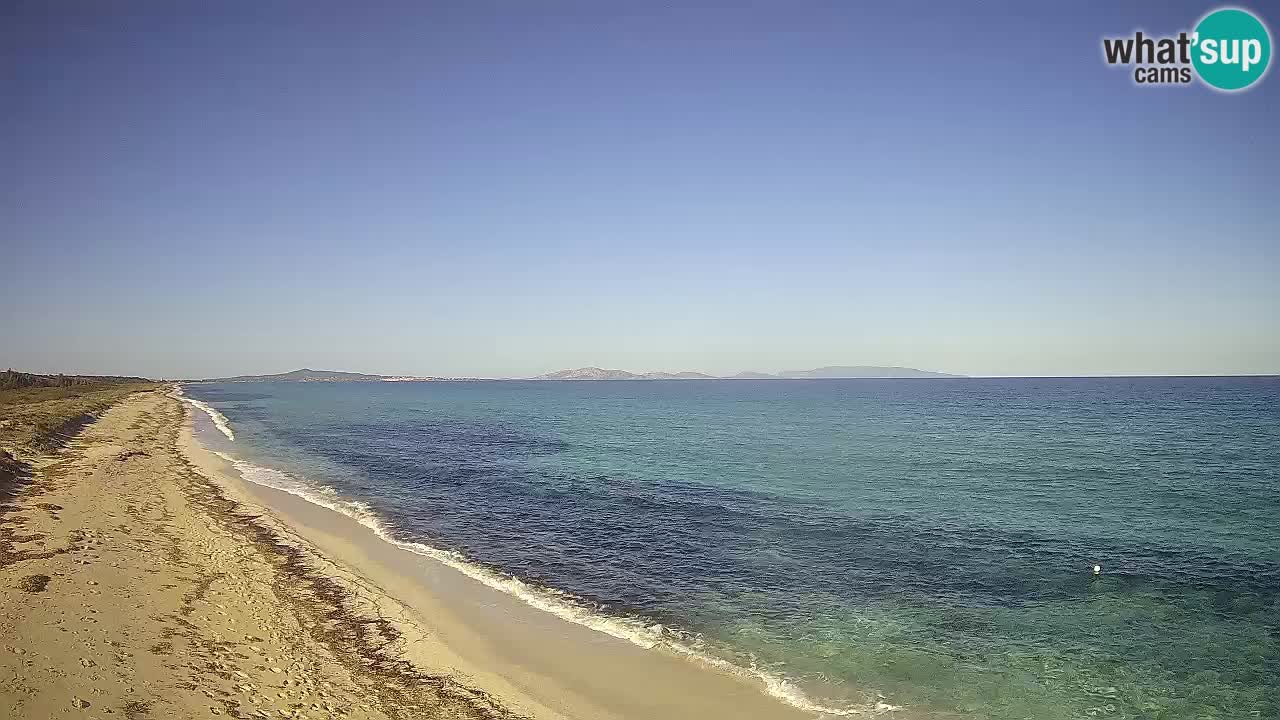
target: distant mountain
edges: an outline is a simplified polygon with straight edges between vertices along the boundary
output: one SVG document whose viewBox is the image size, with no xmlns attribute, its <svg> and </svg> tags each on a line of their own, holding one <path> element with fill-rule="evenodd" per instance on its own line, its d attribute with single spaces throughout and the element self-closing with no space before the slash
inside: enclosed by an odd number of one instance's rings
<svg viewBox="0 0 1280 720">
<path fill-rule="evenodd" d="M 387 376 L 335 371 L 314 370 L 306 368 L 283 373 L 264 375 L 249 375 L 212 379 L 207 382 L 345 382 L 368 381 L 383 381 Z"/>
<path fill-rule="evenodd" d="M 761 372 L 745 371 L 728 378 L 721 378 L 703 373 L 687 371 L 674 373 L 664 372 L 634 373 L 630 371 L 589 367 L 562 370 L 533 377 L 532 380 L 589 380 L 593 381 L 624 380 L 742 379 L 762 379 L 843 378 L 919 378 L 964 377 L 958 375 L 920 370 L 911 368 L 872 366 L 830 366 L 811 370 L 799 370 L 785 371 L 775 375 Z"/>
<path fill-rule="evenodd" d="M 641 374 L 637 376 L 640 379 L 676 379 L 680 380 L 693 379 L 718 379 L 714 376 L 694 371 L 684 371 L 676 373 L 658 372 L 650 372 Z"/>
<path fill-rule="evenodd" d="M 580 380 L 599 381 L 622 380 L 681 380 L 748 379 L 767 380 L 813 378 L 898 378 L 959 377 L 963 376 L 898 367 L 864 366 L 830 366 L 816 369 L 784 371 L 775 375 L 761 372 L 747 371 L 725 378 L 694 371 L 668 372 L 661 371 L 637 373 L 624 370 L 589 367 L 562 370 L 535 376 L 532 380 Z M 264 375 L 246 375 L 205 380 L 195 382 L 332 382 L 480 380 L 475 378 L 391 376 L 335 371 L 304 369 L 289 372 Z"/>
<path fill-rule="evenodd" d="M 782 378 L 932 378 L 963 377 L 965 376 L 902 367 L 884 366 L 828 366 L 810 370 L 793 370 L 780 372 L 778 376 Z"/>
<path fill-rule="evenodd" d="M 575 369 L 567 369 L 536 376 L 530 379 L 537 380 L 630 380 L 641 379 L 641 375 L 621 370 L 608 370 L 596 367 L 584 367 Z"/>
</svg>

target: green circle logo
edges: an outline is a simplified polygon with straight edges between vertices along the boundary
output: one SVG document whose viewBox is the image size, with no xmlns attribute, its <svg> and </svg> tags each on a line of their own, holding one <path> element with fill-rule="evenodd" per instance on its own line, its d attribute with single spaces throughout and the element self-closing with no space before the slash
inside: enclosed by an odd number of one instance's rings
<svg viewBox="0 0 1280 720">
<path fill-rule="evenodd" d="M 1192 62 L 1200 78 L 1211 87 L 1225 91 L 1244 90 L 1262 78 L 1268 67 L 1271 54 L 1271 38 L 1265 25 L 1254 15 L 1244 10 L 1233 8 L 1223 8 L 1206 15 L 1194 29 Z"/>
</svg>

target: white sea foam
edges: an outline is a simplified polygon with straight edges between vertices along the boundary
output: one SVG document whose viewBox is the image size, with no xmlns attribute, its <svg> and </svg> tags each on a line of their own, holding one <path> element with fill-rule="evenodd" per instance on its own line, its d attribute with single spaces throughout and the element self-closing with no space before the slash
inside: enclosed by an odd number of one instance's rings
<svg viewBox="0 0 1280 720">
<path fill-rule="evenodd" d="M 218 430 L 230 440 L 234 441 L 235 437 L 227 419 L 224 415 L 204 402 L 185 396 L 180 386 L 176 388 L 173 395 L 208 414 L 211 419 Z"/>
<path fill-rule="evenodd" d="M 641 618 L 621 617 L 603 614 L 600 608 L 564 591 L 529 584 L 516 577 L 470 562 L 462 554 L 421 543 L 402 541 L 392 536 L 380 519 L 367 504 L 343 498 L 331 488 L 302 481 L 284 472 L 250 463 L 225 453 L 214 451 L 216 455 L 229 462 L 246 481 L 292 494 L 314 504 L 350 517 L 369 529 L 385 542 L 413 553 L 434 559 L 493 589 L 509 594 L 535 608 L 647 649 L 662 647 L 723 671 L 758 678 L 768 694 L 803 711 L 828 716 L 872 716 L 900 709 L 881 701 L 866 707 L 833 707 L 814 702 L 791 680 L 753 665 L 744 667 L 703 651 L 701 638 L 697 635 L 650 623 Z"/>
</svg>

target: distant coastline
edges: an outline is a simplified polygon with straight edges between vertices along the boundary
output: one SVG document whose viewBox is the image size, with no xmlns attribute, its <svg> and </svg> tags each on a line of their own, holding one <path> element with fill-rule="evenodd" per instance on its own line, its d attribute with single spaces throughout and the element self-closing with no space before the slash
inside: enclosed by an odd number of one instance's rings
<svg viewBox="0 0 1280 720">
<path fill-rule="evenodd" d="M 265 382 L 320 382 L 331 383 L 354 382 L 427 382 L 488 380 L 490 378 L 383 375 L 337 371 L 315 370 L 305 368 L 282 373 L 258 375 L 243 375 L 229 377 L 187 380 L 182 382 L 199 383 L 242 383 Z"/>
<path fill-rule="evenodd" d="M 336 371 L 301 369 L 277 374 L 249 375 L 193 380 L 186 382 L 329 382 L 438 382 L 513 379 L 540 381 L 615 381 L 638 380 L 777 380 L 800 379 L 884 379 L 907 378 L 963 378 L 968 376 L 896 366 L 827 366 L 806 370 L 788 370 L 775 373 L 744 371 L 731 376 L 718 376 L 692 371 L 670 372 L 635 372 L 590 366 L 547 373 L 527 378 L 496 378 L 383 375 Z"/>
<path fill-rule="evenodd" d="M 1280 373 L 1194 373 L 1166 375 L 1137 373 L 1104 375 L 969 375 L 891 366 L 828 366 L 806 370 L 790 370 L 771 373 L 756 371 L 743 371 L 733 375 L 720 376 L 691 371 L 675 372 L 635 372 L 591 366 L 557 371 L 529 377 L 427 376 L 368 374 L 364 373 L 303 369 L 283 373 L 212 378 L 169 379 L 168 382 L 190 383 L 320 382 L 325 383 L 368 382 L 481 382 L 520 381 L 610 381 L 705 380 L 786 380 L 809 379 L 958 379 L 981 380 L 1021 379 L 1093 379 L 1110 378 L 1121 379 L 1152 378 L 1280 378 Z"/>
<path fill-rule="evenodd" d="M 532 380 L 588 380 L 597 381 L 620 380 L 773 380 L 825 378 L 829 379 L 950 378 L 966 377 L 961 375 L 894 366 L 825 366 L 819 368 L 804 370 L 786 370 L 775 374 L 757 371 L 744 371 L 732 376 L 715 376 L 698 372 L 687 371 L 674 373 L 664 372 L 650 372 L 638 373 L 622 370 L 587 367 L 562 370 L 533 377 Z"/>
</svg>

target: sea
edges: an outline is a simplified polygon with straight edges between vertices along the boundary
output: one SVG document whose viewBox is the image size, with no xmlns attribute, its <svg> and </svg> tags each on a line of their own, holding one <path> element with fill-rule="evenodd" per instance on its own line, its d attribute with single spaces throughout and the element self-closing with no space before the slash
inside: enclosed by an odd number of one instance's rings
<svg viewBox="0 0 1280 720">
<path fill-rule="evenodd" d="M 638 644 L 696 654 L 760 678 L 763 689 L 816 714 L 853 717 L 898 708 L 916 718 L 1280 718 L 1280 378 L 923 379 L 523 382 L 192 383 L 182 390 L 202 406 L 197 429 L 251 481 L 286 490 L 357 518 L 389 541 L 440 560 L 542 609 Z"/>
</svg>

